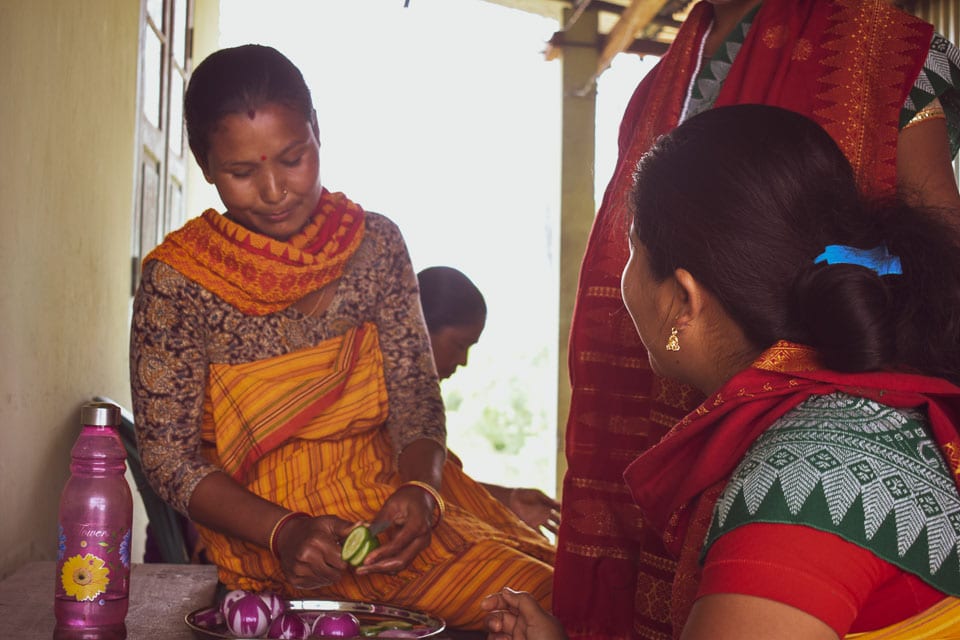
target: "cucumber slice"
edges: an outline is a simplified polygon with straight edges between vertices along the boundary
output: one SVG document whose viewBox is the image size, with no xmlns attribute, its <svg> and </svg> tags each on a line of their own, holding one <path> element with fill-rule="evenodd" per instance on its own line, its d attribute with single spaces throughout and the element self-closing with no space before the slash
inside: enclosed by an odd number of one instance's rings
<svg viewBox="0 0 960 640">
<path fill-rule="evenodd" d="M 375 538 L 370 538 L 363 543 L 362 545 L 357 551 L 347 562 L 353 566 L 356 567 L 361 565 L 369 553 L 380 546 L 379 541 Z"/>
<path fill-rule="evenodd" d="M 388 620 L 380 623 L 381 630 L 392 629 L 397 630 L 402 629 L 407 630 L 412 629 L 414 625 L 412 623 L 402 620 Z"/>
<path fill-rule="evenodd" d="M 360 566 L 369 553 L 380 546 L 379 540 L 370 533 L 369 529 L 365 526 L 361 525 L 350 532 L 344 541 L 341 552 L 341 558 L 354 567 Z"/>
<path fill-rule="evenodd" d="M 371 538 L 369 530 L 365 525 L 359 525 L 348 534 L 342 545 L 341 554 L 342 559 L 353 564 L 352 559 L 362 548 L 366 546 Z"/>
</svg>

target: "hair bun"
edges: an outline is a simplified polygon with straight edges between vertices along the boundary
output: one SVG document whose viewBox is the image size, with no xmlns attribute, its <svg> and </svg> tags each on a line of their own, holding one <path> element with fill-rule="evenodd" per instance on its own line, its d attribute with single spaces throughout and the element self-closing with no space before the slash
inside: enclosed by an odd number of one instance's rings
<svg viewBox="0 0 960 640">
<path fill-rule="evenodd" d="M 791 297 L 792 315 L 796 322 L 800 340 L 818 349 L 826 367 L 841 371 L 859 371 L 880 369 L 893 357 L 895 346 L 892 341 L 890 305 L 891 296 L 881 277 L 872 268 L 850 264 L 812 264 L 801 272 L 794 283 Z"/>
</svg>

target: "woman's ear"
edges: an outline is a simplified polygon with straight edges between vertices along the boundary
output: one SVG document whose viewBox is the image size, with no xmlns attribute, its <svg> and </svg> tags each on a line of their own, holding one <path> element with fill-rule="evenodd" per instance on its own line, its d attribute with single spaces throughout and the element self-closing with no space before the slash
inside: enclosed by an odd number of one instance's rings
<svg viewBox="0 0 960 640">
<path fill-rule="evenodd" d="M 673 273 L 678 289 L 677 301 L 680 306 L 675 321 L 678 329 L 702 319 L 705 310 L 706 298 L 706 290 L 700 282 L 688 271 L 682 268 L 677 268 Z"/>
</svg>

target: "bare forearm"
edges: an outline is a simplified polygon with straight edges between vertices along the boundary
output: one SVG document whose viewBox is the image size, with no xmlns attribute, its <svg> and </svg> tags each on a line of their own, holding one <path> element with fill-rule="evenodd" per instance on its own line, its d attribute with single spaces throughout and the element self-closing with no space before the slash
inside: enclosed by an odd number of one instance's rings
<svg viewBox="0 0 960 640">
<path fill-rule="evenodd" d="M 230 536 L 263 546 L 267 546 L 271 531 L 275 523 L 290 510 L 268 501 L 248 491 L 223 472 L 215 472 L 206 476 L 197 486 L 190 499 L 189 512 L 191 519 L 207 527 Z"/>
<path fill-rule="evenodd" d="M 480 483 L 493 497 L 506 506 L 510 507 L 510 497 L 513 489 L 497 485 L 484 483 Z"/>
<path fill-rule="evenodd" d="M 420 439 L 405 447 L 399 457 L 398 464 L 401 482 L 414 481 L 425 482 L 436 488 L 440 487 L 442 474 L 442 470 L 446 454 L 445 447 L 433 440 L 427 439 Z"/>
</svg>

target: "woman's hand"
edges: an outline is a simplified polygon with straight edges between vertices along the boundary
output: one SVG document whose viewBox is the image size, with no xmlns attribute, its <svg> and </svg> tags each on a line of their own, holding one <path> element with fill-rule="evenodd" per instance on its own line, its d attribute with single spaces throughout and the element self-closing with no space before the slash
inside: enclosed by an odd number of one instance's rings
<svg viewBox="0 0 960 640">
<path fill-rule="evenodd" d="M 567 635 L 559 621 L 553 616 L 541 608 L 537 602 L 529 593 L 515 591 L 509 588 L 505 588 L 499 592 L 488 596 L 480 603 L 483 609 L 490 612 L 485 619 L 488 635 L 487 640 L 566 640 Z"/>
<path fill-rule="evenodd" d="M 392 535 L 389 541 L 370 553 L 356 572 L 361 575 L 371 573 L 396 573 L 408 566 L 419 553 L 429 545 L 435 517 L 436 504 L 430 493 L 419 487 L 411 485 L 402 485 L 387 499 L 374 520 L 374 527 L 378 523 L 385 523 L 393 528 Z"/>
<path fill-rule="evenodd" d="M 293 518 L 278 531 L 276 544 L 281 568 L 291 585 L 303 589 L 310 589 L 336 583 L 348 564 L 342 560 L 339 540 L 343 539 L 354 525 L 336 516 L 320 516 L 309 518 Z"/>
<path fill-rule="evenodd" d="M 557 533 L 560 521 L 560 502 L 551 498 L 538 489 L 522 488 L 513 488 L 510 493 L 507 505 L 524 523 L 537 530 L 542 527 L 553 534 Z"/>
</svg>

